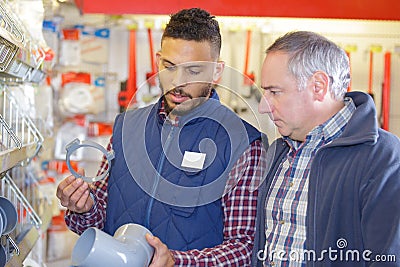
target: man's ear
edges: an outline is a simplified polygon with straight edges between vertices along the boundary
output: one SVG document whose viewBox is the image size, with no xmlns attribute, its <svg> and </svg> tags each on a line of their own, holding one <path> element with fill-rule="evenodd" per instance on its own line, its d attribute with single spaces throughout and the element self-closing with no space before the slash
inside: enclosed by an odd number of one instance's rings
<svg viewBox="0 0 400 267">
<path fill-rule="evenodd" d="M 213 81 L 214 83 L 218 83 L 222 76 L 225 65 L 225 62 L 223 61 L 217 61 L 214 71 L 213 76 Z"/>
<path fill-rule="evenodd" d="M 312 79 L 312 86 L 313 92 L 315 99 L 322 101 L 325 97 L 328 92 L 329 94 L 330 86 L 330 79 L 328 75 L 324 72 L 322 71 L 318 71 L 313 74 Z"/>
</svg>

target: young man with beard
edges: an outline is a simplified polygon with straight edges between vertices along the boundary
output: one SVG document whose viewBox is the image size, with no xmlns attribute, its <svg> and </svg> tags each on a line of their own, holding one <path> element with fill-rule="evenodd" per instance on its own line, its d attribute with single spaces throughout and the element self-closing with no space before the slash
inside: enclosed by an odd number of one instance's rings
<svg viewBox="0 0 400 267">
<path fill-rule="evenodd" d="M 121 224 L 134 223 L 146 226 L 155 237 L 147 236 L 147 240 L 156 250 L 150 266 L 249 266 L 255 229 L 254 225 L 257 194 L 257 182 L 264 177 L 265 157 L 260 133 L 220 103 L 213 85 L 222 75 L 224 64 L 219 58 L 221 46 L 221 37 L 218 23 L 208 12 L 194 7 L 172 15 L 161 40 L 161 49 L 157 56 L 160 84 L 164 93 L 156 104 L 141 109 L 125 112 L 116 117 L 111 144 L 116 156 L 111 163 L 109 175 L 103 180 L 90 185 L 70 175 L 58 185 L 57 194 L 63 206 L 67 207 L 66 222 L 70 229 L 80 234 L 89 227 L 96 227 L 112 235 Z M 105 161 L 100 173 L 109 167 Z"/>
</svg>

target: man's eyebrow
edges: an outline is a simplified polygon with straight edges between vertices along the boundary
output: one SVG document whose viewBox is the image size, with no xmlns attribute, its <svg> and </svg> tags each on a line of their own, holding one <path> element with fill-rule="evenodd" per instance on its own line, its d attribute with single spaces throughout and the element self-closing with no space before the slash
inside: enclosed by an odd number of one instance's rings
<svg viewBox="0 0 400 267">
<path fill-rule="evenodd" d="M 206 67 L 202 64 L 192 64 L 194 65 L 190 64 L 189 65 L 190 62 L 185 64 L 189 64 L 188 65 L 184 67 L 188 68 L 203 68 Z M 191 63 L 196 63 L 194 62 L 193 62 Z"/>
<path fill-rule="evenodd" d="M 272 88 L 276 88 L 276 86 L 262 86 L 260 87 L 264 90 L 271 90 Z"/>
<path fill-rule="evenodd" d="M 165 63 L 171 64 L 171 65 L 175 66 L 176 64 L 164 58 L 161 58 L 161 60 Z"/>
<path fill-rule="evenodd" d="M 199 67 L 203 67 L 205 66 L 198 61 L 188 62 L 177 64 L 167 59 L 163 58 L 160 59 L 165 63 L 171 64 L 173 66 L 184 65 L 186 69 L 187 68 Z"/>
</svg>

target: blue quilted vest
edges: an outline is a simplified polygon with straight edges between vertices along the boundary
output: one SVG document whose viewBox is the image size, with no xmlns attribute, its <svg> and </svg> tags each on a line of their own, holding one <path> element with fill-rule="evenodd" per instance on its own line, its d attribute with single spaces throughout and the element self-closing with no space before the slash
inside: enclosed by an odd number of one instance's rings
<svg viewBox="0 0 400 267">
<path fill-rule="evenodd" d="M 161 99 L 157 104 L 118 115 L 115 121 L 113 133 L 113 148 L 116 156 L 112 162 L 108 185 L 108 204 L 104 231 L 112 235 L 122 225 L 128 223 L 137 223 L 146 227 L 171 249 L 184 251 L 212 247 L 223 242 L 223 213 L 221 202 L 229 172 L 236 161 L 254 140 L 261 138 L 260 133 L 215 99 L 211 99 L 192 110 L 190 114 L 179 117 L 179 125 L 173 125 L 167 120 L 162 119 L 159 114 Z M 206 154 L 201 168 L 193 166 L 201 157 L 199 153 Z M 185 155 L 185 151 L 195 153 L 193 158 Z"/>
</svg>

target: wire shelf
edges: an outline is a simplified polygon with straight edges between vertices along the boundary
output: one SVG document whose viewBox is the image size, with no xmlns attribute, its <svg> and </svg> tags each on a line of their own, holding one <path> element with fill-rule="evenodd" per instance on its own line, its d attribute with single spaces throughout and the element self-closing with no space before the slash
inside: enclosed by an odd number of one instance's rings
<svg viewBox="0 0 400 267">
<path fill-rule="evenodd" d="M 14 94 L 16 90 L 10 90 L 7 85 L 0 84 L 0 177 L 2 177 L 0 185 L 0 195 L 5 197 L 13 203 L 18 213 L 18 222 L 13 232 L 0 238 L 0 241 L 6 252 L 7 262 L 11 262 L 9 266 L 21 266 L 23 260 L 30 251 L 41 233 L 43 226 L 42 216 L 38 215 L 37 210 L 43 211 L 44 204 L 43 199 L 38 197 L 39 189 L 38 182 L 35 176 L 35 172 L 29 167 L 32 160 L 38 153 L 42 145 L 44 138 L 24 109 L 19 104 Z"/>
<path fill-rule="evenodd" d="M 33 159 L 38 153 L 42 146 L 44 138 L 30 117 L 26 107 L 19 104 L 16 90 L 10 90 L 11 86 L 17 83 L 28 82 L 38 83 L 45 78 L 45 74 L 42 70 L 45 56 L 44 50 L 30 34 L 26 27 L 5 0 L 0 0 L 0 195 L 11 201 L 17 210 L 18 218 L 15 229 L 11 232 L 0 237 L 0 243 L 5 248 L 7 266 L 22 266 L 25 258 L 30 252 L 37 241 L 46 230 L 51 220 L 51 210 L 47 199 L 42 194 L 35 170 L 31 167 L 35 161 Z"/>
<path fill-rule="evenodd" d="M 45 74 L 43 71 L 43 63 L 45 59 L 45 51 L 41 44 L 30 33 L 26 26 L 18 17 L 7 3 L 2 0 L 0 0 L 0 81 L 4 83 L 21 82 L 29 82 L 38 83 L 45 78 Z"/>
<path fill-rule="evenodd" d="M 6 71 L 11 62 L 14 58 L 18 50 L 18 46 L 17 46 L 3 37 L 1 35 L 0 37 L 0 71 Z"/>
<path fill-rule="evenodd" d="M 12 202 L 17 211 L 18 219 L 15 229 L 9 234 L 1 237 L 1 243 L 6 252 L 6 262 L 9 262 L 8 266 L 19 266 L 30 252 L 40 235 L 48 226 L 51 219 L 51 215 L 48 208 L 49 202 L 40 195 L 40 190 L 38 180 L 33 174 L 34 172 L 28 168 L 16 167 L 9 172 L 1 179 L 0 188 L 0 195 L 6 198 Z"/>
<path fill-rule="evenodd" d="M 36 151 L 28 157 L 29 158 L 36 156 L 43 142 L 43 137 L 29 116 L 25 114 L 24 110 L 20 107 L 12 93 L 6 85 L 0 85 L 1 89 L 0 114 L 0 138 L 1 136 L 0 154 L 3 152 L 15 149 L 20 149 L 25 146 L 36 146 Z"/>
<path fill-rule="evenodd" d="M 0 0 L 0 26 L 8 32 L 14 41 L 21 44 L 25 41 L 25 37 L 23 33 L 23 29 L 21 27 L 18 22 L 18 18 L 14 15 L 14 13 L 4 1 Z"/>
</svg>

